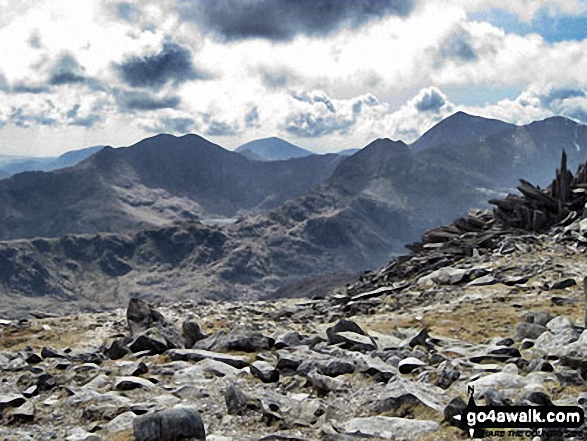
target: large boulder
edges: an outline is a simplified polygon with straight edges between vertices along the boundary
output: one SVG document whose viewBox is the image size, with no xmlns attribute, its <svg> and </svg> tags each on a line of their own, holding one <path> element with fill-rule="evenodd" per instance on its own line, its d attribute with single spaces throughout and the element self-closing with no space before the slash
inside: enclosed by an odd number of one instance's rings
<svg viewBox="0 0 587 441">
<path fill-rule="evenodd" d="M 184 348 L 184 338 L 176 325 L 166 320 L 162 314 L 143 300 L 138 298 L 130 298 L 127 310 L 127 321 L 129 330 L 132 336 L 142 334 L 150 330 L 155 329 L 160 337 L 165 340 L 167 347 L 172 348 Z"/>
<path fill-rule="evenodd" d="M 178 407 L 159 412 L 149 413 L 139 416 L 133 420 L 133 433 L 136 441 L 178 441 L 186 439 L 191 439 L 201 441 L 205 441 L 206 438 L 204 425 L 198 412 L 190 408 Z"/>
</svg>

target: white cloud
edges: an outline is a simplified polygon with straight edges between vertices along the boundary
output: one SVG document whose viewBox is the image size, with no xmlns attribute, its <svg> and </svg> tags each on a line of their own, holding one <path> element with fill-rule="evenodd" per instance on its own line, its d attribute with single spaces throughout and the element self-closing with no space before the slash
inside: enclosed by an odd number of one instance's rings
<svg viewBox="0 0 587 441">
<path fill-rule="evenodd" d="M 573 0 L 507 2 L 492 0 L 421 1 L 409 17 L 387 16 L 358 27 L 314 38 L 302 35 L 277 43 L 262 39 L 222 42 L 202 33 L 193 22 L 183 21 L 169 1 L 129 0 L 122 13 L 114 0 L 11 2 L 0 0 L 0 41 L 5 42 L 0 59 L 0 133 L 1 153 L 7 153 L 18 132 L 21 142 L 40 154 L 59 153 L 72 146 L 62 140 L 91 140 L 96 143 L 124 144 L 157 128 L 181 133 L 189 129 L 209 136 L 226 147 L 234 147 L 252 138 L 279 135 L 305 147 L 327 150 L 362 146 L 375 138 L 387 136 L 409 142 L 440 119 L 459 109 L 521 123 L 553 114 L 580 115 L 584 99 L 577 95 L 543 105 L 538 97 L 558 88 L 585 88 L 584 74 L 587 70 L 587 40 L 549 44 L 539 34 L 513 35 L 488 23 L 470 21 L 468 13 L 502 8 L 528 21 L 545 7 L 553 14 L 578 14 L 584 3 Z M 211 80 L 190 79 L 165 82 L 154 92 L 123 83 L 115 66 L 134 56 L 161 53 L 161 47 L 170 42 L 190 51 L 195 67 L 211 75 Z M 520 90 L 520 97 L 484 106 L 460 106 L 441 91 L 449 87 L 490 88 Z M 85 81 L 49 81 L 62 57 L 70 57 L 65 65 Z M 127 106 L 123 98 L 141 98 L 147 104 Z M 255 124 L 246 124 L 251 109 L 256 109 Z M 305 101 L 292 97 L 292 92 L 310 98 Z M 352 111 L 357 102 L 362 102 L 360 114 Z M 332 112 L 321 98 L 327 98 L 334 108 Z M 17 124 L 30 126 L 26 131 Z M 367 105 L 370 96 L 376 101 Z"/>
</svg>

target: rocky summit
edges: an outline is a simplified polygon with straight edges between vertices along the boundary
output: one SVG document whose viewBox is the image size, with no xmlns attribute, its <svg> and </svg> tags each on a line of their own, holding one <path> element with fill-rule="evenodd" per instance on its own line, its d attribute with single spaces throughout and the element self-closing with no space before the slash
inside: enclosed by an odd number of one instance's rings
<svg viewBox="0 0 587 441">
<path fill-rule="evenodd" d="M 232 440 L 324 440 L 383 439 L 431 441 L 464 439 L 455 416 L 466 406 L 468 386 L 473 386 L 477 404 L 574 405 L 587 409 L 587 333 L 584 326 L 583 276 L 587 273 L 584 223 L 580 218 L 542 233 L 491 227 L 491 213 L 472 212 L 470 222 L 485 220 L 486 229 L 457 239 L 420 243 L 411 254 L 323 299 L 290 299 L 249 302 L 186 301 L 156 306 L 135 298 L 124 308 L 107 312 L 66 315 L 35 314 L 38 318 L 0 321 L 0 392 L 0 436 L 8 440 Z M 572 439 L 585 439 L 587 432 L 580 428 Z M 458 244 L 469 251 L 458 256 Z"/>
</svg>

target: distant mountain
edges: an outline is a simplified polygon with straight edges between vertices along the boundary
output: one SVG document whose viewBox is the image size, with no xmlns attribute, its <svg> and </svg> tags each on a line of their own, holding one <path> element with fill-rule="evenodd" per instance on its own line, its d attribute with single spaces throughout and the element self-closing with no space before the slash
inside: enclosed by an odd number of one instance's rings
<svg viewBox="0 0 587 441">
<path fill-rule="evenodd" d="M 294 145 L 286 141 L 276 137 L 267 138 L 256 140 L 243 144 L 234 151 L 245 155 L 251 159 L 268 161 L 281 160 L 308 156 L 314 154 L 314 153 Z"/>
<path fill-rule="evenodd" d="M 316 155 L 284 161 L 261 162 L 251 161 L 237 153 L 231 152 L 196 135 L 179 136 L 159 135 L 125 148 L 104 148 L 86 160 L 73 167 L 47 172 L 28 172 L 15 175 L 0 182 L 0 238 L 5 239 L 33 237 L 37 236 L 54 237 L 72 233 L 87 233 L 124 231 L 181 220 L 211 217 L 234 217 L 273 209 L 285 201 L 307 193 L 328 178 L 342 158 L 338 155 Z"/>
<path fill-rule="evenodd" d="M 415 151 L 435 148 L 440 145 L 446 144 L 455 145 L 466 145 L 475 142 L 483 141 L 488 136 L 516 126 L 514 125 L 497 120 L 472 115 L 459 111 L 441 121 L 426 132 L 417 140 L 411 144 L 411 148 Z"/>
<path fill-rule="evenodd" d="M 336 152 L 338 154 L 343 155 L 350 156 L 356 153 L 362 149 L 358 148 L 350 148 L 352 149 L 347 149 Z"/>
<path fill-rule="evenodd" d="M 95 146 L 67 152 L 57 157 L 30 157 L 4 156 L 0 155 L 0 178 L 4 178 L 15 174 L 27 171 L 49 171 L 61 168 L 72 166 L 84 160 L 104 147 L 105 146 Z"/>
<path fill-rule="evenodd" d="M 552 117 L 523 126 L 514 126 L 465 145 L 450 140 L 433 148 L 416 151 L 429 161 L 449 167 L 457 168 L 471 185 L 489 188 L 510 190 L 517 185 L 518 179 L 522 178 L 540 185 L 548 185 L 553 170 L 558 166 L 563 148 L 567 151 L 569 168 L 574 169 L 587 160 L 587 127 L 562 117 Z"/>
</svg>

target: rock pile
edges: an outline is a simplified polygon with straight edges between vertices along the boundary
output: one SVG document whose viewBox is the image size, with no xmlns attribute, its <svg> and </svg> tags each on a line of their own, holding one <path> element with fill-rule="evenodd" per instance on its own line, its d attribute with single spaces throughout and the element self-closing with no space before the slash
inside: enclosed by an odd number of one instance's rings
<svg viewBox="0 0 587 441">
<path fill-rule="evenodd" d="M 432 440 L 442 432 L 443 439 L 461 439 L 462 433 L 453 417 L 465 406 L 468 385 L 474 385 L 478 402 L 496 404 L 587 403 L 587 396 L 580 391 L 587 378 L 587 332 L 571 318 L 552 310 L 531 310 L 528 305 L 541 303 L 530 297 L 527 305 L 514 296 L 501 302 L 492 294 L 484 301 L 517 310 L 517 325 L 487 327 L 495 333 L 480 341 L 467 340 L 454 323 L 447 333 L 438 326 L 445 314 L 457 314 L 470 303 L 474 308 L 485 309 L 472 294 L 479 289 L 470 271 L 454 277 L 450 286 L 438 279 L 385 290 L 386 300 L 370 294 L 350 302 L 330 299 L 251 303 L 179 303 L 157 309 L 141 300 L 131 300 L 127 311 L 2 323 L 3 343 L 11 345 L 0 352 L 0 392 L 1 436 L 9 440 L 184 440 L 346 440 L 359 438 Z M 503 284 L 505 276 L 501 271 L 514 257 L 522 266 L 526 255 L 518 251 L 491 261 L 503 266 L 491 270 L 501 282 L 486 286 L 493 289 L 520 289 L 526 282 L 513 286 Z M 71 338 L 69 346 L 51 345 L 46 328 L 58 328 L 60 333 L 76 333 L 71 327 L 76 321 L 81 331 Z M 375 300 L 381 301 L 364 312 L 356 311 L 354 320 L 346 318 L 349 304 Z M 577 286 L 557 288 L 573 303 Z M 445 309 L 427 322 L 418 316 L 438 310 L 441 303 Z M 435 288 L 445 286 L 455 294 L 438 303 L 444 292 Z M 408 311 L 412 318 L 408 327 L 401 315 Z M 20 346 L 25 335 L 34 346 Z M 463 295 L 473 298 L 463 302 Z"/>
</svg>

